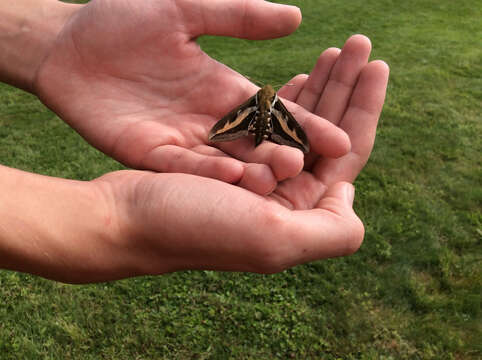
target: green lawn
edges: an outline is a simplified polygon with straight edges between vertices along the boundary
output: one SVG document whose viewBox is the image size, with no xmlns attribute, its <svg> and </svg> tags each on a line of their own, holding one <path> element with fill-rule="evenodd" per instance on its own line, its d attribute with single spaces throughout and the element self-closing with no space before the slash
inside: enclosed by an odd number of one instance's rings
<svg viewBox="0 0 482 360">
<path fill-rule="evenodd" d="M 482 47 L 482 3 L 471 0 L 378 1 L 372 0 L 329 1 L 321 0 L 292 0 L 303 10 L 304 20 L 299 30 L 288 38 L 265 42 L 252 42 L 222 38 L 201 38 L 202 49 L 256 81 L 281 84 L 297 73 L 309 72 L 321 50 L 331 46 L 341 47 L 348 36 L 360 32 L 372 38 L 374 59 L 384 59 L 391 67 L 389 90 L 372 158 L 357 182 L 356 210 L 366 225 L 366 238 L 359 252 L 350 257 L 316 262 L 270 276 L 195 271 L 85 286 L 66 285 L 22 274 L 0 271 L 0 359 L 9 359 L 327 359 L 480 359 L 482 353 L 481 296 L 482 292 L 481 153 Z M 58 177 L 89 179 L 122 167 L 90 146 L 31 95 L 0 84 L 0 163 Z"/>
</svg>

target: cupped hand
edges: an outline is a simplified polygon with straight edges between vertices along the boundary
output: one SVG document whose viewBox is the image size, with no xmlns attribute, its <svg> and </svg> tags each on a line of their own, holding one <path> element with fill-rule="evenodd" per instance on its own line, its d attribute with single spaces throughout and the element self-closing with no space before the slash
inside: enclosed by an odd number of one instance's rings
<svg viewBox="0 0 482 360">
<path fill-rule="evenodd" d="M 266 142 L 255 149 L 251 139 L 213 145 L 208 142 L 207 135 L 211 126 L 226 113 L 256 92 L 257 88 L 245 78 L 205 54 L 196 43 L 196 38 L 204 34 L 230 36 L 251 39 L 264 39 L 284 36 L 295 30 L 302 19 L 298 8 L 257 0 L 170 1 L 150 0 L 139 2 L 124 0 L 93 0 L 76 11 L 65 24 L 49 54 L 38 69 L 33 88 L 41 100 L 82 135 L 92 145 L 130 167 L 165 172 L 180 172 L 209 177 L 236 184 L 259 194 L 269 194 L 279 181 L 295 177 L 303 169 L 304 157 L 299 150 Z M 307 127 L 313 151 L 317 156 L 336 157 L 346 154 L 350 147 L 349 139 L 339 127 L 291 103 L 289 109 L 295 111 L 297 120 Z"/>
<path fill-rule="evenodd" d="M 62 268 L 50 269 L 47 276 L 69 282 L 86 282 L 110 280 L 145 274 L 158 274 L 186 269 L 205 269 L 273 273 L 305 262 L 353 253 L 360 246 L 364 232 L 363 224 L 352 209 L 354 189 L 351 184 L 367 161 L 373 146 L 377 122 L 383 105 L 388 77 L 388 66 L 380 61 L 367 62 L 371 45 L 367 38 L 357 35 L 350 38 L 341 51 L 333 48 L 323 52 L 310 76 L 299 75 L 289 82 L 297 86 L 287 86 L 280 90 L 281 95 L 309 111 L 325 118 L 348 134 L 352 145 L 349 153 L 335 160 L 313 152 L 307 155 L 305 167 L 298 176 L 281 182 L 271 194 L 263 196 L 223 181 L 188 174 L 156 173 L 144 171 L 124 171 L 107 174 L 91 182 L 98 206 L 108 210 L 104 221 L 109 234 L 87 239 L 76 247 L 81 253 L 75 253 L 69 245 L 61 258 L 70 263 L 71 273 Z M 308 121 L 305 126 L 310 133 L 310 125 Z M 318 141 L 312 141 L 312 147 L 317 145 Z"/>
<path fill-rule="evenodd" d="M 352 146 L 349 153 L 337 159 L 320 156 L 313 152 L 307 155 L 306 166 L 299 176 L 283 181 L 269 196 L 261 196 L 236 186 L 211 179 L 179 174 L 163 174 L 124 172 L 109 174 L 94 181 L 102 187 L 107 186 L 114 199 L 130 199 L 123 202 L 121 213 L 127 214 L 135 239 L 139 238 L 138 258 L 144 261 L 140 273 L 156 274 L 184 269 L 207 269 L 272 273 L 309 261 L 350 254 L 358 249 L 363 239 L 364 226 L 352 209 L 354 194 L 353 182 L 366 163 L 372 150 L 378 121 L 384 101 L 389 71 L 388 66 L 382 61 L 367 62 L 372 46 L 365 36 L 355 35 L 348 40 L 342 50 L 331 48 L 322 53 L 311 74 L 297 76 L 290 83 L 295 85 L 282 88 L 280 94 L 311 112 L 330 121 L 349 135 Z"/>
<path fill-rule="evenodd" d="M 273 273 L 300 264 L 319 259 L 350 254 L 357 250 L 363 238 L 363 225 L 352 210 L 353 188 L 351 184 L 342 182 L 333 185 L 325 193 L 314 210 L 291 210 L 275 197 L 258 195 L 240 187 L 213 179 L 186 174 L 155 173 L 144 171 L 127 170 L 107 174 L 91 182 L 95 189 L 100 208 L 109 208 L 108 228 L 118 231 L 100 239 L 85 239 L 81 249 L 88 250 L 87 254 L 73 254 L 72 247 L 66 256 L 73 271 L 69 273 L 62 272 L 60 280 L 71 282 L 103 281 L 148 274 L 158 274 L 189 269 L 201 269 Z M 83 259 L 79 266 L 75 265 L 78 259 Z"/>
</svg>

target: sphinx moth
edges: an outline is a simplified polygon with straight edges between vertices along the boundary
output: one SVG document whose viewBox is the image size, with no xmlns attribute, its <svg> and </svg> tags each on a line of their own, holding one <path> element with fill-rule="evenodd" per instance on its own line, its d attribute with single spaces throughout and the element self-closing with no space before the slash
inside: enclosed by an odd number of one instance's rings
<svg viewBox="0 0 482 360">
<path fill-rule="evenodd" d="M 264 140 L 268 140 L 278 144 L 291 146 L 299 149 L 306 154 L 309 150 L 309 143 L 306 134 L 290 112 L 286 108 L 279 98 L 271 85 L 265 85 L 253 96 L 245 102 L 231 111 L 215 124 L 209 133 L 209 140 L 213 142 L 226 141 L 234 140 L 249 134 L 254 134 L 255 138 L 255 146 L 257 146 Z"/>
</svg>

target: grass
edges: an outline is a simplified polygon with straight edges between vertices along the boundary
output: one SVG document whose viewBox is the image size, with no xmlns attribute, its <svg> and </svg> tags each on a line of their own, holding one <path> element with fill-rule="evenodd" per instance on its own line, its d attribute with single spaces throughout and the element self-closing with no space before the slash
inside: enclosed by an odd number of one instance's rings
<svg viewBox="0 0 482 360">
<path fill-rule="evenodd" d="M 65 285 L 14 272 L 0 271 L 0 359 L 9 359 L 319 359 L 478 359 L 482 356 L 481 335 L 481 236 L 481 106 L 482 94 L 481 5 L 472 1 L 352 1 L 293 0 L 302 10 L 305 18 L 299 30 L 289 38 L 260 42 L 208 37 L 200 39 L 201 47 L 211 55 L 260 82 L 283 83 L 298 73 L 309 72 L 321 50 L 330 46 L 342 46 L 345 39 L 353 33 L 362 33 L 372 38 L 374 58 L 385 59 L 391 66 L 390 84 L 372 158 L 357 182 L 356 210 L 366 225 L 366 239 L 360 251 L 351 257 L 315 262 L 271 276 L 196 271 L 84 286 Z M 32 96 L 0 84 L 0 163 L 48 175 L 87 180 L 122 166 L 92 148 Z"/>
</svg>

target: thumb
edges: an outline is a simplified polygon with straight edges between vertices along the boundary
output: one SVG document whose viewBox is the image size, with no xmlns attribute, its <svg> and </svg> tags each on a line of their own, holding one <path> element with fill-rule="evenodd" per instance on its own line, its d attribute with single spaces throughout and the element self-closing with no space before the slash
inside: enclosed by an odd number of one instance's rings
<svg viewBox="0 0 482 360">
<path fill-rule="evenodd" d="M 357 251 L 361 245 L 364 235 L 364 227 L 362 222 L 353 210 L 353 204 L 355 192 L 355 188 L 351 183 L 345 182 L 338 182 L 329 187 L 318 204 L 318 208 L 322 210 L 325 215 L 324 220 L 327 232 L 325 233 L 331 235 L 326 237 L 322 243 L 324 247 L 329 244 L 330 253 L 329 257 L 349 255 Z"/>
<path fill-rule="evenodd" d="M 181 9 L 190 33 L 193 37 L 204 35 L 228 36 L 247 39 L 258 40 L 275 38 L 285 36 L 295 31 L 301 21 L 301 13 L 298 7 L 293 6 L 273 3 L 262 0 L 212 0 L 203 2 L 195 1 L 194 5 L 192 1 L 184 1 L 177 4 Z"/>
<path fill-rule="evenodd" d="M 363 241 L 364 233 L 364 228 L 363 224 L 352 209 L 352 205 L 354 196 L 354 188 L 352 184 L 345 182 L 338 182 L 329 187 L 315 209 L 293 212 L 293 220 L 291 223 L 294 227 L 291 238 L 296 239 L 297 248 L 304 249 L 297 260 L 297 264 L 326 258 L 349 255 L 357 251 Z"/>
</svg>

